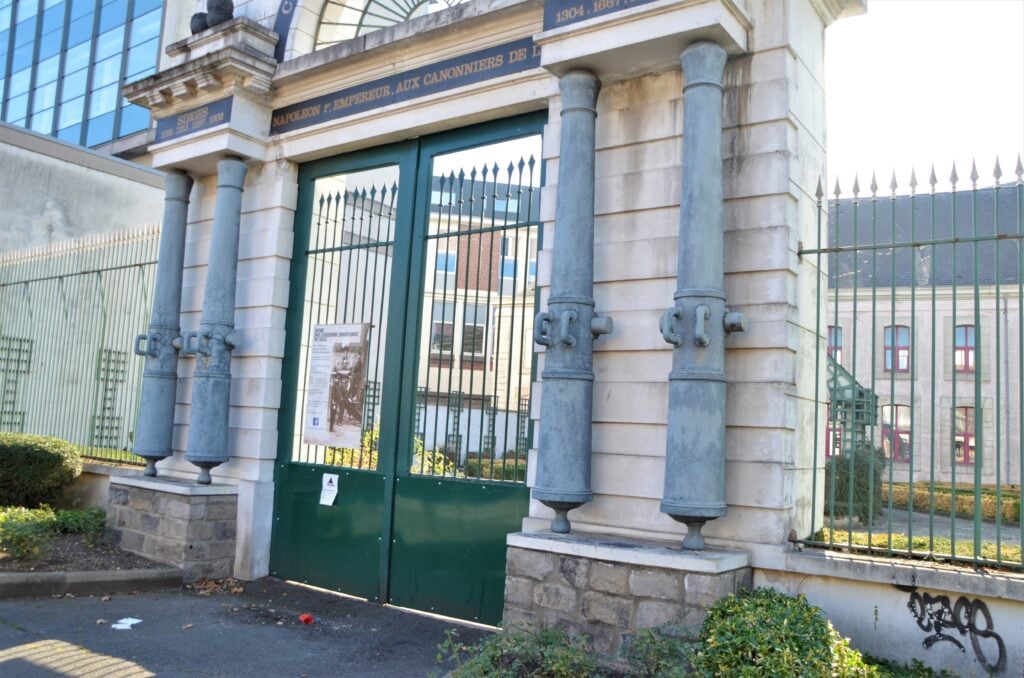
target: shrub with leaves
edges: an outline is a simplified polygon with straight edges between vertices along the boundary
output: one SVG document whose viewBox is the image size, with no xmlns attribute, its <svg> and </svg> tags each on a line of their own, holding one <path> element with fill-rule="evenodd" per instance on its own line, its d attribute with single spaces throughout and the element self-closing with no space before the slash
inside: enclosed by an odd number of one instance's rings
<svg viewBox="0 0 1024 678">
<path fill-rule="evenodd" d="M 53 511 L 48 507 L 33 509 L 21 507 L 0 508 L 0 549 L 18 559 L 39 557 L 49 544 L 55 532 L 57 520 Z"/>
<path fill-rule="evenodd" d="M 639 678 L 684 678 L 692 674 L 689 667 L 692 644 L 681 637 L 686 632 L 676 633 L 670 629 L 656 628 L 637 631 L 626 643 L 621 656 L 629 668 L 629 675 Z"/>
<path fill-rule="evenodd" d="M 841 637 L 819 609 L 809 604 L 802 595 L 794 597 L 769 589 L 762 588 L 731 595 L 718 601 L 709 610 L 692 663 L 697 676 L 761 676 L 844 677 L 877 675 L 875 670 L 865 663 L 860 653 L 850 647 L 848 640 Z"/>
<path fill-rule="evenodd" d="M 834 518 L 852 515 L 866 525 L 875 517 L 881 515 L 885 507 L 882 492 L 882 479 L 886 461 L 882 449 L 874 449 L 867 445 L 863 445 L 830 458 L 825 467 L 825 515 Z M 852 504 L 850 498 L 852 485 Z"/>
<path fill-rule="evenodd" d="M 81 458 L 77 449 L 68 442 L 52 437 L 10 433 L 0 433 L 0 505 L 35 507 L 54 498 L 82 472 Z"/>
<path fill-rule="evenodd" d="M 488 637 L 471 647 L 461 643 L 457 631 L 448 631 L 444 642 L 439 647 L 438 662 L 454 667 L 450 675 L 456 678 L 588 678 L 600 675 L 598 660 L 587 649 L 583 637 L 570 637 L 564 630 L 552 628 L 532 628 L 514 626 Z"/>
<path fill-rule="evenodd" d="M 57 510 L 55 516 L 55 528 L 57 532 L 83 535 L 87 543 L 96 544 L 102 539 L 106 524 L 106 512 L 101 508 L 96 507 L 82 510 Z"/>
</svg>

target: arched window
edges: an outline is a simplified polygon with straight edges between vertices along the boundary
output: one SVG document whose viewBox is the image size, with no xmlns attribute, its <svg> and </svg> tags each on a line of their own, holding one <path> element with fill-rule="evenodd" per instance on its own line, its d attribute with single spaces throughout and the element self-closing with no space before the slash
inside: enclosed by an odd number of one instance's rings
<svg viewBox="0 0 1024 678">
<path fill-rule="evenodd" d="M 321 49 L 342 41 L 370 33 L 411 19 L 425 14 L 438 11 L 460 3 L 466 0 L 327 0 L 322 11 L 317 31 L 315 49 Z"/>
</svg>

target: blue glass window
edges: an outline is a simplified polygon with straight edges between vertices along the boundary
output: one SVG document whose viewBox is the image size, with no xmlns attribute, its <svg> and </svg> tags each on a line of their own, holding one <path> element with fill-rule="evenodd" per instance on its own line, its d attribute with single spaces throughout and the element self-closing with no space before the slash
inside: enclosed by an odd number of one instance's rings
<svg viewBox="0 0 1024 678">
<path fill-rule="evenodd" d="M 27 68 L 31 65 L 34 51 L 34 44 L 30 43 L 14 49 L 12 60 L 11 70 L 16 71 Z"/>
<path fill-rule="evenodd" d="M 27 92 L 29 88 L 31 77 L 31 69 L 24 69 L 13 74 L 10 78 L 10 91 L 8 95 L 12 97 Z"/>
<path fill-rule="evenodd" d="M 36 15 L 38 10 L 38 3 L 34 0 L 23 0 L 17 4 L 17 22 L 22 22 L 27 19 Z"/>
<path fill-rule="evenodd" d="M 81 125 L 77 124 L 71 127 L 58 130 L 57 137 L 63 140 L 76 144 L 80 143 L 81 133 Z"/>
<path fill-rule="evenodd" d="M 53 126 L 53 107 L 33 114 L 30 125 L 31 129 L 42 134 L 50 134 Z"/>
<path fill-rule="evenodd" d="M 117 82 L 120 72 L 122 57 L 118 54 L 97 63 L 93 69 L 93 76 L 92 87 L 95 89 Z"/>
<path fill-rule="evenodd" d="M 119 89 L 128 79 L 137 80 L 153 73 L 159 58 L 160 38 L 165 0 L 0 0 L 0 94 L 6 94 L 9 100 L 3 102 L 5 120 L 76 143 L 102 144 L 117 136 L 145 130 L 150 122 L 149 112 L 144 108 L 130 104 L 120 96 Z"/>
<path fill-rule="evenodd" d="M 13 122 L 19 119 L 23 119 L 27 112 L 28 94 L 27 93 L 14 97 L 10 98 L 7 105 L 6 118 L 7 122 Z"/>
<path fill-rule="evenodd" d="M 90 96 L 89 113 L 89 118 L 94 118 L 114 110 L 117 106 L 118 94 L 118 85 L 116 83 L 92 92 Z"/>
<path fill-rule="evenodd" d="M 80 123 L 83 120 L 85 96 L 80 96 L 78 98 L 62 103 L 60 108 L 59 125 L 61 129 Z"/>
<path fill-rule="evenodd" d="M 62 28 L 64 22 L 65 6 L 63 2 L 59 4 L 51 7 L 44 12 L 43 17 L 42 33 L 49 33 Z"/>
<path fill-rule="evenodd" d="M 146 129 L 149 125 L 149 110 L 136 105 L 131 104 L 122 108 L 121 113 L 119 136 L 123 136 L 137 132 Z"/>
<path fill-rule="evenodd" d="M 82 69 L 64 77 L 62 89 L 62 100 L 69 100 L 85 94 L 87 83 L 88 69 Z"/>
<path fill-rule="evenodd" d="M 86 15 L 71 21 L 68 28 L 68 45 L 73 46 L 90 39 L 93 33 L 94 16 L 91 12 Z"/>
<path fill-rule="evenodd" d="M 15 29 L 15 46 L 23 45 L 32 41 L 35 39 L 36 25 L 36 18 L 33 17 L 25 21 L 18 23 Z"/>
<path fill-rule="evenodd" d="M 39 54 L 38 58 L 42 60 L 55 55 L 59 54 L 62 46 L 63 32 L 62 28 L 41 36 L 39 46 Z"/>
<path fill-rule="evenodd" d="M 110 112 L 97 118 L 89 120 L 86 136 L 86 146 L 93 146 L 107 142 L 111 140 L 113 136 L 114 112 Z"/>
<path fill-rule="evenodd" d="M 104 32 L 117 26 L 125 24 L 127 11 L 127 0 L 115 0 L 102 7 L 100 21 L 99 32 Z"/>
<path fill-rule="evenodd" d="M 163 0 L 136 0 L 133 7 L 133 16 L 137 17 L 154 9 L 162 8 L 163 4 Z"/>
<path fill-rule="evenodd" d="M 147 69 L 155 67 L 159 40 L 154 39 L 150 41 L 137 46 L 130 49 L 126 71 L 126 76 L 131 77 Z"/>
<path fill-rule="evenodd" d="M 108 57 L 121 52 L 123 48 L 123 43 L 125 26 L 121 25 L 116 28 L 101 34 L 97 38 L 95 60 L 97 62 Z"/>
<path fill-rule="evenodd" d="M 51 82 L 35 89 L 33 96 L 33 111 L 36 112 L 44 109 L 53 107 L 56 99 L 57 83 Z"/>
<path fill-rule="evenodd" d="M 71 19 L 75 19 L 83 16 L 87 13 L 91 13 L 94 9 L 96 5 L 96 0 L 71 0 L 72 4 L 71 11 Z"/>
<path fill-rule="evenodd" d="M 56 80 L 59 72 L 60 56 L 59 55 L 40 61 L 36 68 L 36 81 L 37 85 L 45 84 Z"/>
<path fill-rule="evenodd" d="M 155 10 L 137 18 L 132 22 L 132 26 L 130 40 L 130 45 L 134 46 L 151 39 L 158 37 L 160 32 L 162 10 Z"/>
<path fill-rule="evenodd" d="M 66 52 L 65 64 L 64 68 L 65 72 L 73 71 L 87 67 L 91 49 L 91 41 L 86 41 L 68 49 Z"/>
</svg>

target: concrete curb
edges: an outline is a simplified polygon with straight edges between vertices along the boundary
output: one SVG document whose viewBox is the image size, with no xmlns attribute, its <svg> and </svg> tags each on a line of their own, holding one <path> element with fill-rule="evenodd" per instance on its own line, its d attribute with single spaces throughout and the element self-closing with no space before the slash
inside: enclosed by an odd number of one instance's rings
<svg viewBox="0 0 1024 678">
<path fill-rule="evenodd" d="M 119 594 L 143 591 L 180 588 L 183 582 L 183 572 L 176 568 L 163 568 L 142 570 L 114 570 L 75 572 L 26 572 L 0 573 L 0 600 L 7 599 L 62 595 L 69 593 L 76 595 Z"/>
</svg>

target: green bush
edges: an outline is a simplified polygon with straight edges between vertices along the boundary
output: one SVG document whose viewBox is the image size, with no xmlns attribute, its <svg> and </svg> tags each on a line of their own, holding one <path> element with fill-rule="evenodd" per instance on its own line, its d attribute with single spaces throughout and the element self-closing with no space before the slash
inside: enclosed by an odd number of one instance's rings
<svg viewBox="0 0 1024 678">
<path fill-rule="evenodd" d="M 770 589 L 762 588 L 731 595 L 718 601 L 709 610 L 692 663 L 697 676 L 778 676 L 829 677 L 872 676 L 877 674 L 822 615 L 819 609 L 809 604 L 802 595 L 795 598 Z"/>
<path fill-rule="evenodd" d="M 589 678 L 600 674 L 598 661 L 587 649 L 583 638 L 570 636 L 561 629 L 543 628 L 509 627 L 502 632 L 490 636 L 473 646 L 467 646 L 458 641 L 458 632 L 448 631 L 444 642 L 439 646 L 438 661 L 454 667 L 450 675 L 454 678 Z"/>
<path fill-rule="evenodd" d="M 9 433 L 0 433 L 0 505 L 8 505 L 33 507 L 52 500 L 81 473 L 82 465 L 78 450 L 71 444 L 59 439 L 41 436 Z"/>
<path fill-rule="evenodd" d="M 86 543 L 95 544 L 99 542 L 104 534 L 106 523 L 106 512 L 101 508 L 95 507 L 83 510 L 58 510 L 55 515 L 55 528 L 57 532 L 81 534 L 85 537 Z"/>
<path fill-rule="evenodd" d="M 35 558 L 41 555 L 50 543 L 54 535 L 59 533 L 82 534 L 88 544 L 96 544 L 101 538 L 104 532 L 106 520 L 105 512 L 100 508 L 93 508 L 82 510 L 59 510 L 55 512 L 47 506 L 34 509 L 15 507 L 0 508 L 0 548 L 15 558 Z"/>
<path fill-rule="evenodd" d="M 55 531 L 57 521 L 54 512 L 48 507 L 33 509 L 21 507 L 0 508 L 0 549 L 18 559 L 39 557 L 49 544 Z"/>
<path fill-rule="evenodd" d="M 662 628 L 638 630 L 627 642 L 622 653 L 622 657 L 629 667 L 629 675 L 639 678 L 684 678 L 692 674 L 689 668 L 692 644 L 676 634 Z"/>
<path fill-rule="evenodd" d="M 496 460 L 471 458 L 466 461 L 465 473 L 468 478 L 476 478 L 509 481 L 526 481 L 527 459 L 494 459 Z"/>
<path fill-rule="evenodd" d="M 410 469 L 410 473 L 414 474 L 440 476 L 449 475 L 454 472 L 454 464 L 447 457 L 443 450 L 435 450 L 425 451 L 420 448 L 414 455 Z"/>
<path fill-rule="evenodd" d="M 885 507 L 882 492 L 882 479 L 886 461 L 882 449 L 874 449 L 867 445 L 863 445 L 854 449 L 852 453 L 847 452 L 831 457 L 827 462 L 825 468 L 825 514 L 834 519 L 852 514 L 865 525 L 870 524 L 872 519 L 881 515 Z M 852 506 L 850 502 L 850 493 L 851 483 L 853 494 Z"/>
</svg>

